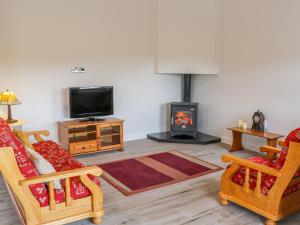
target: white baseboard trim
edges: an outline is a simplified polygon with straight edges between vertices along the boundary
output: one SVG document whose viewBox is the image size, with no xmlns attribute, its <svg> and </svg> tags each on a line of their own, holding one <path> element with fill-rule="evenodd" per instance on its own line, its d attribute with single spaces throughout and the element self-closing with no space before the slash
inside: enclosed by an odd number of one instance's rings
<svg viewBox="0 0 300 225">
<path fill-rule="evenodd" d="M 137 140 L 143 139 L 147 138 L 147 134 L 143 133 L 137 133 L 133 134 L 125 135 L 124 140 L 125 142 Z"/>
<path fill-rule="evenodd" d="M 259 149 L 261 145 L 259 144 L 252 143 L 243 141 L 242 143 L 244 148 L 250 150 L 255 151 L 259 151 Z M 222 136 L 221 138 L 221 142 L 227 144 L 231 145 L 232 143 L 232 138 L 230 137 Z"/>
</svg>

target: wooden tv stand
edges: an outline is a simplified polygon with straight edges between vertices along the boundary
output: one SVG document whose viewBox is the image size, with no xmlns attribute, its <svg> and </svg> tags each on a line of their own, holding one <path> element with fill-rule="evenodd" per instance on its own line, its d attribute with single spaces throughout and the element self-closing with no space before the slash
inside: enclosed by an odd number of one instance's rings
<svg viewBox="0 0 300 225">
<path fill-rule="evenodd" d="M 84 122 L 77 120 L 65 121 L 59 122 L 59 141 L 62 147 L 68 151 L 72 155 L 88 154 L 89 153 L 105 151 L 116 150 L 123 151 L 124 146 L 123 135 L 123 120 L 115 118 L 105 118 L 104 120 L 98 121 L 88 121 Z"/>
</svg>

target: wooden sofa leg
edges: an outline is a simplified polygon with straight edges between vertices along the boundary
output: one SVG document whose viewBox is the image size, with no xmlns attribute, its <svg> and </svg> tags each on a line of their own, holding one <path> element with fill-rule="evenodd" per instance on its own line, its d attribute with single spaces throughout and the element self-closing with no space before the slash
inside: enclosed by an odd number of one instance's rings
<svg viewBox="0 0 300 225">
<path fill-rule="evenodd" d="M 272 219 L 267 219 L 265 224 L 268 225 L 276 225 L 276 221 L 270 220 Z"/>
<path fill-rule="evenodd" d="M 228 200 L 222 198 L 220 199 L 221 205 L 226 206 L 229 204 Z"/>
<path fill-rule="evenodd" d="M 98 216 L 91 219 L 91 220 L 93 224 L 100 224 L 102 221 L 102 216 Z"/>
</svg>

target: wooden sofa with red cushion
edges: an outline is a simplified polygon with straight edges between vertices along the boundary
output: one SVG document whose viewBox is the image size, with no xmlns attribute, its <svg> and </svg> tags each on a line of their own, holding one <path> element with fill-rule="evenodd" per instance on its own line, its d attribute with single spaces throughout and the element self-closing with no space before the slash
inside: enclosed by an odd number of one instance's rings
<svg viewBox="0 0 300 225">
<path fill-rule="evenodd" d="M 243 159 L 233 155 L 224 155 L 221 159 L 225 162 L 232 162 L 224 173 L 221 180 L 221 188 L 220 195 L 222 204 L 226 205 L 231 201 L 251 210 L 267 218 L 266 225 L 275 225 L 277 221 L 300 209 L 300 127 L 291 132 L 287 137 L 285 141 L 281 143 L 283 149 L 279 149 L 268 146 L 261 146 L 260 151 L 268 154 L 265 158 L 259 156 L 247 159 Z"/>
<path fill-rule="evenodd" d="M 0 118 L 0 169 L 22 222 L 27 225 L 54 224 L 62 224 L 86 218 L 91 218 L 93 223 L 98 224 L 101 222 L 104 213 L 103 206 L 103 197 L 98 178 L 102 172 L 100 168 L 95 166 L 86 167 L 82 164 L 73 158 L 55 142 L 43 140 L 40 135 L 42 134 L 47 135 L 48 131 L 32 132 L 23 132 L 27 136 L 34 136 L 37 142 L 32 145 L 36 152 L 40 153 L 44 158 L 50 162 L 57 172 L 45 175 L 40 175 L 28 156 L 28 154 L 23 144 L 13 132 L 4 120 Z M 55 189 L 53 183 L 56 180 L 60 180 L 62 187 L 61 189 Z"/>
</svg>

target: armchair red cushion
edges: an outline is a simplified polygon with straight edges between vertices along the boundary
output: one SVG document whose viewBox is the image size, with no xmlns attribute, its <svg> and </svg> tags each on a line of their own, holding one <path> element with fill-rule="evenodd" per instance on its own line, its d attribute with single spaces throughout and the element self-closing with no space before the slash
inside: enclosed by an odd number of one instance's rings
<svg viewBox="0 0 300 225">
<path fill-rule="evenodd" d="M 273 161 L 263 157 L 256 157 L 250 158 L 247 160 L 260 164 L 262 164 L 269 167 L 277 169 L 281 169 L 284 164 L 286 157 L 288 153 L 289 145 L 291 141 L 300 143 L 300 128 L 293 130 L 287 137 L 279 157 L 275 160 Z M 272 187 L 276 180 L 276 177 L 266 174 L 262 173 L 262 180 L 261 189 L 263 194 L 267 194 Z M 233 182 L 242 186 L 244 185 L 245 181 L 245 167 L 241 167 L 234 175 L 232 178 Z M 249 183 L 250 185 L 250 189 L 254 189 L 256 187 L 257 171 L 251 169 L 250 172 L 250 179 Z M 295 191 L 300 190 L 300 182 L 292 185 L 288 186 L 284 194 L 285 195 L 289 194 Z M 295 177 L 299 177 L 300 175 L 300 171 L 298 171 L 295 175 Z"/>
</svg>

